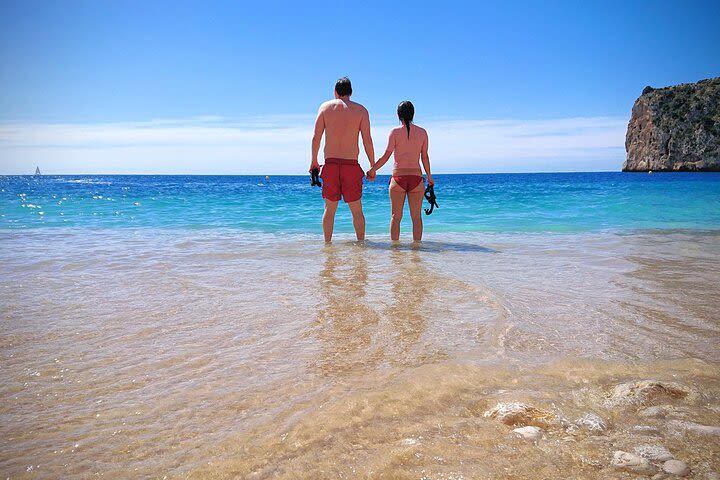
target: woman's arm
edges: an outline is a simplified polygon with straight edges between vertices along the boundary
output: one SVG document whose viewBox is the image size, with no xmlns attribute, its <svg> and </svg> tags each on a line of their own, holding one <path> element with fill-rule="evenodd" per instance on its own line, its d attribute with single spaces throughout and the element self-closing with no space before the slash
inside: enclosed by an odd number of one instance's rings
<svg viewBox="0 0 720 480">
<path fill-rule="evenodd" d="M 388 144 L 386 149 L 383 155 L 379 158 L 375 164 L 368 172 L 368 178 L 374 177 L 379 169 L 388 161 L 394 150 L 395 146 L 393 132 L 391 131 L 388 138 Z"/>
<path fill-rule="evenodd" d="M 430 161 L 428 151 L 428 138 L 426 134 L 423 144 L 421 148 L 421 158 L 423 167 L 427 176 L 427 180 L 429 185 L 434 185 L 434 181 L 431 173 L 430 166 Z"/>
</svg>

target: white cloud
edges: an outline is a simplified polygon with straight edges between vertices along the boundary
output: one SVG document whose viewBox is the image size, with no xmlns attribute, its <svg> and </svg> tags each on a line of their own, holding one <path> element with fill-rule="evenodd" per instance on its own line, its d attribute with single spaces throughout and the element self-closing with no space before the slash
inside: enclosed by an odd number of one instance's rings
<svg viewBox="0 0 720 480">
<path fill-rule="evenodd" d="M 313 115 L 284 115 L 235 119 L 209 116 L 185 119 L 157 119 L 144 122 L 89 124 L 0 124 L 0 174 L 19 174 L 32 172 L 37 164 L 45 173 L 111 173 L 296 174 L 305 173 L 309 160 Z M 592 117 L 543 120 L 440 120 L 421 123 L 429 131 L 431 160 L 435 172 L 487 172 L 609 170 L 619 169 L 624 158 L 624 138 L 627 119 L 612 117 Z M 377 157 L 383 152 L 390 124 L 373 126 L 373 134 Z"/>
</svg>

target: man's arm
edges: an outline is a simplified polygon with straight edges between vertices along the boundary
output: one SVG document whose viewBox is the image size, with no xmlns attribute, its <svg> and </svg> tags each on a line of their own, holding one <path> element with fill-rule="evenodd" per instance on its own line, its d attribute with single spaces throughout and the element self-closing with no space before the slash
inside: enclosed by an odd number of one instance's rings
<svg viewBox="0 0 720 480">
<path fill-rule="evenodd" d="M 309 171 L 312 171 L 314 169 L 319 169 L 318 156 L 320 146 L 323 133 L 325 129 L 325 126 L 322 106 L 318 112 L 314 128 L 314 133 L 312 138 L 311 157 L 311 162 Z"/>
<path fill-rule="evenodd" d="M 371 135 L 369 117 L 367 110 L 364 110 L 363 115 L 360 126 L 360 132 L 362 136 L 363 145 L 370 164 L 371 169 L 375 165 L 374 150 Z"/>
</svg>

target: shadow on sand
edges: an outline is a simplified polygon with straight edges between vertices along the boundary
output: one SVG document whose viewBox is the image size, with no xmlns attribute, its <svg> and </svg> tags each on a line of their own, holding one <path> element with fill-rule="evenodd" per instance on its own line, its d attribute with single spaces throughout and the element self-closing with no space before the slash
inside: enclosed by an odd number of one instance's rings
<svg viewBox="0 0 720 480">
<path fill-rule="evenodd" d="M 447 251 L 460 252 L 489 253 L 499 253 L 499 251 L 479 245 L 463 243 L 424 241 L 420 243 L 400 243 L 366 240 L 362 245 L 366 248 L 393 251 L 412 251 L 443 252 Z"/>
</svg>

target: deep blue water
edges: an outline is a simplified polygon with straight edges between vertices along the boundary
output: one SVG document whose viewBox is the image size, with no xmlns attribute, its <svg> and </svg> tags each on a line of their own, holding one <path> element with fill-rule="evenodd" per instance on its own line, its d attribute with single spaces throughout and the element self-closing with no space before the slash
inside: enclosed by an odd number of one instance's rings
<svg viewBox="0 0 720 480">
<path fill-rule="evenodd" d="M 320 221 L 323 205 L 319 189 L 310 187 L 309 176 L 274 176 L 267 180 L 259 176 L 84 176 L 0 176 L 0 229 L 67 227 L 101 229 L 110 228 L 210 229 L 218 228 L 277 233 L 321 233 Z M 651 229 L 720 229 L 720 173 L 666 173 L 648 174 L 611 172 L 602 173 L 500 174 L 435 175 L 439 208 L 430 216 L 424 216 L 426 232 L 569 232 L 624 231 Z M 363 201 L 369 234 L 386 232 L 390 209 L 386 176 L 365 184 Z M 352 229 L 347 207 L 341 206 L 336 223 L 336 231 L 349 233 Z M 404 219 L 403 230 L 409 229 L 409 217 Z"/>
</svg>

